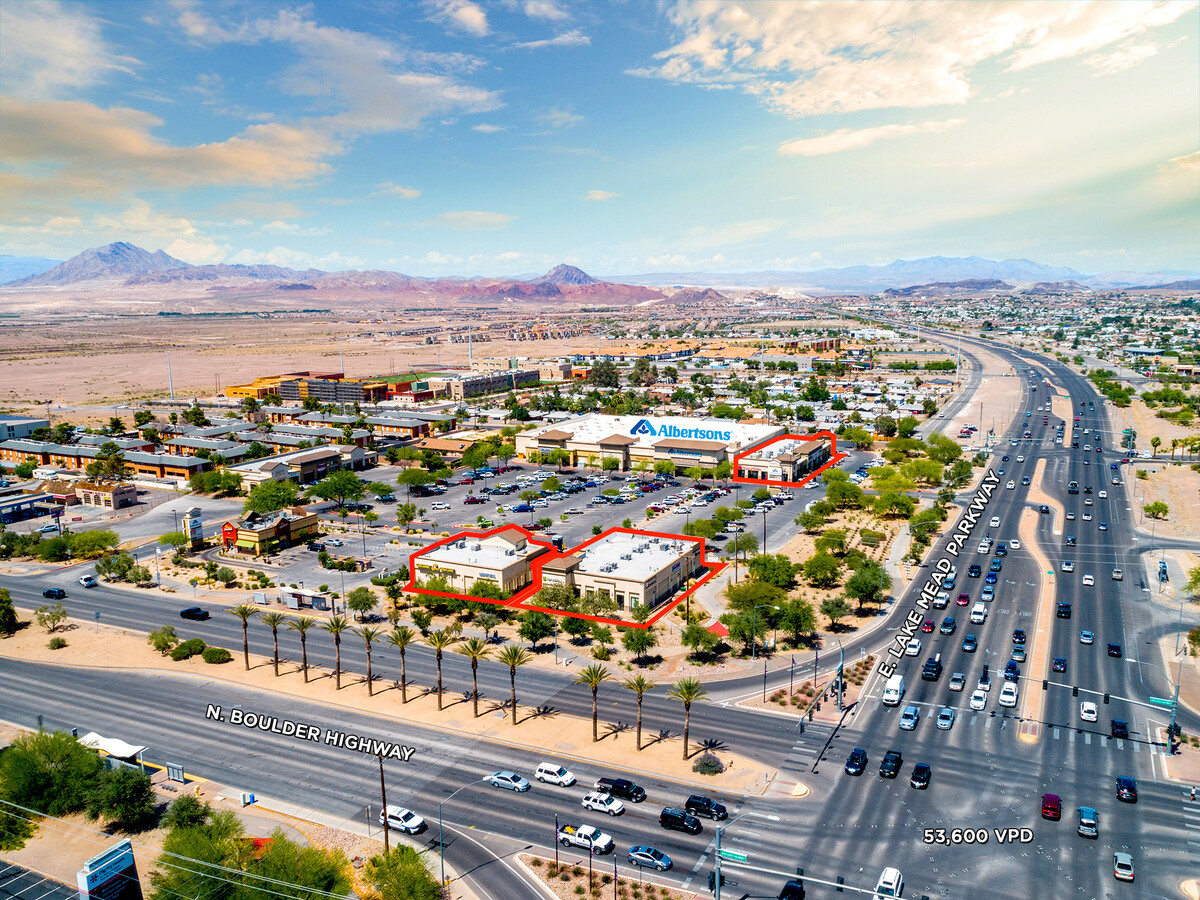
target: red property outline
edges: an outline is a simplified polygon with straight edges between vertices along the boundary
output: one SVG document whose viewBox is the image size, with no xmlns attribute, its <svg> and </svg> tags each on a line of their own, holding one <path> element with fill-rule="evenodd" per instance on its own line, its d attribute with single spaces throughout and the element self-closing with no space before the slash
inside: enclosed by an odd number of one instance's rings
<svg viewBox="0 0 1200 900">
<path fill-rule="evenodd" d="M 738 483 L 762 486 L 775 486 L 787 488 L 798 487 L 845 459 L 848 454 L 837 452 L 837 437 L 833 432 L 827 430 L 809 434 L 785 434 L 768 440 L 752 447 L 736 455 L 733 460 L 733 475 L 731 480 Z M 827 437 L 831 444 L 831 455 L 829 460 L 819 468 L 798 481 L 789 481 L 751 478 L 738 476 L 741 458 L 755 454 L 774 443 L 785 440 L 812 441 Z"/>
<path fill-rule="evenodd" d="M 619 527 L 613 527 L 572 548 L 559 551 L 549 542 L 537 539 L 534 534 L 514 522 L 483 531 L 465 530 L 439 540 L 410 555 L 409 560 L 410 579 L 403 589 L 410 593 L 465 600 L 582 619 L 615 626 L 633 628 L 649 628 L 707 582 L 728 567 L 728 563 L 708 561 L 705 557 L 707 547 L 704 538 Z M 668 602 L 643 624 L 614 618 L 577 613 L 532 605 L 524 602 L 542 588 L 542 568 L 549 560 L 565 558 L 615 533 L 620 533 L 695 542 L 701 546 L 700 566 L 710 570 L 697 580 L 696 584 Z M 532 583 L 505 600 L 495 600 L 458 593 L 429 590 L 416 585 L 417 560 L 421 556 L 437 548 L 464 538 L 488 537 L 508 529 L 514 529 L 524 535 L 532 543 L 547 548 L 549 552 L 541 554 L 531 561 Z"/>
</svg>

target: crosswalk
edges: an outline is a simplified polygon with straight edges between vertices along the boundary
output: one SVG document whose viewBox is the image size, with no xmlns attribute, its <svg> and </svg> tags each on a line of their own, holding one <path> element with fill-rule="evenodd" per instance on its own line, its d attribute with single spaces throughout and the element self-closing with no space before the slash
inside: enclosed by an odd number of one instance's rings
<svg viewBox="0 0 1200 900">
<path fill-rule="evenodd" d="M 768 791 L 768 795 L 790 797 L 798 782 L 803 780 L 802 775 L 810 771 L 818 756 L 825 747 L 834 728 L 832 724 L 805 722 L 803 735 L 797 729 L 795 741 L 779 770 L 779 774 Z"/>
</svg>

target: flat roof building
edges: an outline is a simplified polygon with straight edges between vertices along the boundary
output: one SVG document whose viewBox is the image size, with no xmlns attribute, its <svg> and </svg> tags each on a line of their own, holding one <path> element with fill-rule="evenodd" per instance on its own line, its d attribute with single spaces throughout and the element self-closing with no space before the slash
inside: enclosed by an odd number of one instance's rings
<svg viewBox="0 0 1200 900">
<path fill-rule="evenodd" d="M 686 588 L 689 579 L 704 574 L 702 541 L 684 539 L 669 535 L 649 535 L 616 529 L 601 536 L 569 556 L 548 562 L 543 567 L 543 583 L 567 583 L 582 596 L 593 594 L 606 595 L 615 601 L 619 611 L 629 611 L 639 603 L 652 609 Z"/>
<path fill-rule="evenodd" d="M 814 472 L 830 458 L 832 450 L 830 442 L 822 439 L 785 439 L 765 444 L 739 459 L 736 475 L 741 478 L 780 482 L 795 482 Z"/>
<path fill-rule="evenodd" d="M 0 416 L 0 440 L 8 440 L 29 438 L 36 429 L 50 427 L 50 420 L 45 418 L 39 418 L 5 414 Z"/>
<path fill-rule="evenodd" d="M 547 545 L 531 541 L 522 530 L 514 526 L 506 526 L 489 533 L 480 535 L 464 534 L 449 542 L 437 545 L 424 552 L 411 557 L 413 577 L 422 580 L 437 577 L 444 578 L 452 591 L 466 594 L 477 581 L 494 584 L 507 596 L 531 584 L 531 560 L 552 549 Z"/>
</svg>

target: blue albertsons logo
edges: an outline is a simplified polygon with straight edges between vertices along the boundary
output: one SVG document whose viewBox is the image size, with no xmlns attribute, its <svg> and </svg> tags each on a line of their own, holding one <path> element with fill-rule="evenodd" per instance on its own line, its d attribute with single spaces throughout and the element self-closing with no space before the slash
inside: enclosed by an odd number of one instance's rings
<svg viewBox="0 0 1200 900">
<path fill-rule="evenodd" d="M 655 428 L 648 419 L 642 419 L 637 421 L 630 431 L 630 435 L 639 435 L 643 434 L 667 438 L 674 438 L 721 441 L 727 442 L 731 441 L 731 431 L 726 431 L 698 428 L 682 428 L 674 425 L 664 424 Z"/>
</svg>

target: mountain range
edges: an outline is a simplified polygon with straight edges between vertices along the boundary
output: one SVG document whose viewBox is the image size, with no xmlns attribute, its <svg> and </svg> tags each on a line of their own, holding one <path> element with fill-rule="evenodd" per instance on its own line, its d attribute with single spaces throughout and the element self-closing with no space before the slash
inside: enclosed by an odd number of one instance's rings
<svg viewBox="0 0 1200 900">
<path fill-rule="evenodd" d="M 376 291 L 433 300 L 453 298 L 479 302 L 524 300 L 637 303 L 661 301 L 712 303 L 724 298 L 715 287 L 785 289 L 803 292 L 869 294 L 934 286 L 944 294 L 952 284 L 956 293 L 976 287 L 988 291 L 1027 288 L 1045 291 L 1061 284 L 1073 290 L 1155 286 L 1197 277 L 1197 273 L 1175 271 L 1160 273 L 1117 272 L 1088 275 L 1066 267 L 1048 266 L 1025 259 L 994 260 L 981 257 L 928 257 L 896 261 L 880 266 L 863 265 L 805 271 L 764 271 L 737 273 L 669 272 L 598 279 L 571 265 L 558 265 L 542 276 L 483 278 L 426 278 L 383 270 L 326 272 L 315 269 L 299 270 L 273 265 L 193 265 L 160 251 L 151 252 L 123 241 L 88 250 L 64 262 L 41 258 L 0 257 L 0 283 L 5 288 L 59 287 L 103 281 L 127 285 L 203 283 L 207 290 L 228 292 L 281 290 Z M 665 284 L 682 290 L 664 292 L 657 288 Z"/>
</svg>

